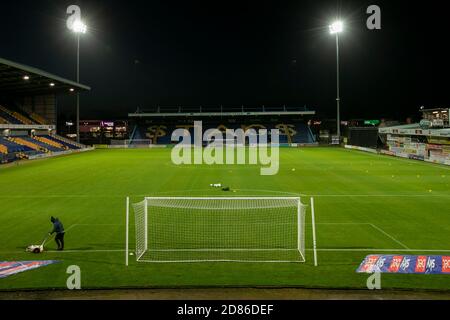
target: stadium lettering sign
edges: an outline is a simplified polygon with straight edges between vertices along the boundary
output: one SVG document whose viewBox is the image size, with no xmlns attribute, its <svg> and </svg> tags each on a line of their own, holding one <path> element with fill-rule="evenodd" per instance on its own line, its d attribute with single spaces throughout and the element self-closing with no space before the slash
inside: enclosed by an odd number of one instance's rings
<svg viewBox="0 0 450 320">
<path fill-rule="evenodd" d="M 179 142 L 172 151 L 172 162 L 176 165 L 254 165 L 261 165 L 261 175 L 276 175 L 279 171 L 279 129 L 272 129 L 269 136 L 268 130 L 264 129 L 257 131 L 254 129 L 249 129 L 245 131 L 241 129 L 234 130 L 228 129 L 223 132 L 218 129 L 209 129 L 204 132 L 201 120 L 194 123 L 194 137 L 192 137 L 191 132 L 185 129 L 178 129 L 173 132 L 172 137 L 172 142 Z M 203 143 L 207 145 L 203 149 Z"/>
</svg>

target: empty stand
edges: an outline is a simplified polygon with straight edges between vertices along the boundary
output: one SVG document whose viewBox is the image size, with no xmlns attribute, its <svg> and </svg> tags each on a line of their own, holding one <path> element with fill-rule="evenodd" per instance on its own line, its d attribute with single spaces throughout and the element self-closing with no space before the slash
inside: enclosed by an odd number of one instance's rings
<svg viewBox="0 0 450 320">
<path fill-rule="evenodd" d="M 54 148 L 58 150 L 66 150 L 70 149 L 68 147 L 53 140 L 49 139 L 44 136 L 35 136 L 34 139 L 35 140 L 47 146 L 53 147 Z"/>
<path fill-rule="evenodd" d="M 47 123 L 47 122 L 44 118 L 39 115 L 35 113 L 30 112 L 32 113 L 28 113 L 29 117 L 33 120 L 38 124 L 42 125 L 46 125 Z"/>
<path fill-rule="evenodd" d="M 8 140 L 15 143 L 20 145 L 25 146 L 33 150 L 41 152 L 49 152 L 49 150 L 29 140 L 32 138 L 24 137 L 15 137 L 13 138 L 8 138 Z"/>
<path fill-rule="evenodd" d="M 39 147 L 45 151 L 46 152 L 59 152 L 64 151 L 64 149 L 56 147 L 53 146 L 43 142 L 27 136 L 28 137 L 21 137 L 20 139 L 27 142 L 28 143 L 33 144 Z"/>
<path fill-rule="evenodd" d="M 11 115 L 10 111 L 0 105 L 0 117 L 4 119 L 8 124 L 19 124 L 19 125 L 23 124 L 21 121 Z"/>
<path fill-rule="evenodd" d="M 79 145 L 75 142 L 57 135 L 47 135 L 43 136 L 40 137 L 42 137 L 55 142 L 72 150 L 78 150 L 83 148 L 83 146 L 81 145 Z"/>
<path fill-rule="evenodd" d="M 251 128 L 257 130 L 264 128 L 269 131 L 273 129 L 279 129 L 280 133 L 280 144 L 313 144 L 317 142 L 309 127 L 307 124 L 301 121 L 291 122 L 272 122 L 264 121 L 248 123 L 237 121 L 234 123 L 225 123 L 214 121 L 203 121 L 203 131 L 212 128 L 225 128 L 233 130 Z M 185 127 L 185 124 L 181 123 L 165 123 L 163 124 L 153 123 L 147 125 L 143 124 L 139 125 L 134 129 L 131 140 L 143 140 L 148 139 L 152 140 L 154 144 L 168 145 L 172 143 L 171 138 L 172 132 L 177 129 Z M 193 138 L 193 130 L 191 127 L 189 131 Z M 188 125 L 193 125 L 193 122 Z"/>
<path fill-rule="evenodd" d="M 30 125 L 34 124 L 33 121 L 32 121 L 23 115 L 17 112 L 13 111 L 12 113 L 11 111 L 11 115 L 23 123 L 23 124 Z"/>
<path fill-rule="evenodd" d="M 35 150 L 25 145 L 19 144 L 7 138 L 1 138 L 0 136 L 0 144 L 6 147 L 8 151 L 8 153 L 12 153 L 27 152 Z"/>
<path fill-rule="evenodd" d="M 14 124 L 31 125 L 35 124 L 32 120 L 25 115 L 20 113 L 19 112 L 14 110 L 10 110 L 5 107 L 0 105 L 0 117 L 4 119 L 7 123 Z"/>
</svg>

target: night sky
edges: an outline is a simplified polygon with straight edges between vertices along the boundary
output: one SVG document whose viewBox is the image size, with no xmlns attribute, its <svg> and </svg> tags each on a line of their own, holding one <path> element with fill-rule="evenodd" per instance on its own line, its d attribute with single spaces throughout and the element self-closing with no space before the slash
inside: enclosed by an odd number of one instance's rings
<svg viewBox="0 0 450 320">
<path fill-rule="evenodd" d="M 211 107 L 223 105 L 228 106 L 305 106 L 315 109 L 323 117 L 335 117 L 336 79 L 335 41 L 328 31 L 328 24 L 339 15 L 346 24 L 346 29 L 341 38 L 341 86 L 343 118 L 393 118 L 404 121 L 407 116 L 417 117 L 420 106 L 448 106 L 450 55 L 447 44 L 449 30 L 444 1 L 426 1 L 419 6 L 411 1 L 321 1 L 317 0 L 277 1 L 173 1 L 169 0 L 125 1 L 103 0 L 92 1 L 34 0 L 2 1 L 0 39 L 0 57 L 39 68 L 69 79 L 76 78 L 76 38 L 66 27 L 66 7 L 71 4 L 79 4 L 90 31 L 82 39 L 81 64 L 81 82 L 92 87 L 92 91 L 82 97 L 82 119 L 106 119 L 123 118 L 139 106 L 143 109 L 152 106 L 198 106 Z M 366 10 L 369 4 L 378 4 L 382 10 L 382 30 L 371 31 L 366 28 Z M 67 117 L 73 117 L 75 102 L 73 98 L 60 99 L 60 111 Z"/>
</svg>

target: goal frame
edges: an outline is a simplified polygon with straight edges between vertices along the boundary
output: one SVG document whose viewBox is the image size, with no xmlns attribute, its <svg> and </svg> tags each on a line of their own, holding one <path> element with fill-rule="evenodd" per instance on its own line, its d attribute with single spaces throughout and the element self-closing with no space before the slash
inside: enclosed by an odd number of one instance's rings
<svg viewBox="0 0 450 320">
<path fill-rule="evenodd" d="M 142 202 L 144 202 L 144 242 L 145 248 L 148 248 L 148 200 L 197 200 L 203 201 L 214 200 L 293 200 L 297 201 L 297 249 L 302 261 L 298 261 L 297 263 L 306 263 L 306 247 L 303 243 L 303 253 L 302 250 L 302 241 L 306 242 L 305 235 L 299 230 L 302 230 L 304 234 L 306 229 L 305 219 L 302 219 L 302 207 L 307 207 L 307 205 L 302 204 L 301 197 L 259 197 L 255 196 L 241 197 L 150 197 L 146 196 Z M 126 197 L 126 228 L 125 251 L 125 264 L 128 268 L 129 264 L 130 250 L 129 245 L 130 229 L 130 205 L 131 207 L 130 197 Z M 293 261 L 226 261 L 228 260 L 218 261 L 207 260 L 197 261 L 193 260 L 191 261 L 144 261 L 142 262 L 157 263 L 178 263 L 213 262 L 226 262 L 265 263 L 293 263 Z M 313 243 L 314 265 L 317 266 L 316 232 L 315 227 L 314 200 L 315 199 L 311 198 L 311 203 Z M 136 256 L 136 262 L 138 262 L 146 252 L 146 250 L 140 256 Z M 302 227 L 302 221 L 304 225 Z"/>
</svg>

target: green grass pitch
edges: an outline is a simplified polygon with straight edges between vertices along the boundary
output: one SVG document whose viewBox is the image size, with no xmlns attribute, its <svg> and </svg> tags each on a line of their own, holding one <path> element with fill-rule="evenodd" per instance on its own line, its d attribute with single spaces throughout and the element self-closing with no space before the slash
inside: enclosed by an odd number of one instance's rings
<svg viewBox="0 0 450 320">
<path fill-rule="evenodd" d="M 170 149 L 136 150 L 103 150 L 0 168 L 0 261 L 56 259 L 62 263 L 0 280 L 0 290 L 66 288 L 66 268 L 76 264 L 81 268 L 83 288 L 179 287 L 224 286 L 293 286 L 317 288 L 365 288 L 367 275 L 356 274 L 355 270 L 367 254 L 373 253 L 400 254 L 439 254 L 450 255 L 450 172 L 448 167 L 334 148 L 313 148 L 309 149 L 281 149 L 281 168 L 277 176 L 261 176 L 257 166 L 173 166 L 170 160 Z M 140 201 L 146 196 L 223 196 L 224 192 L 211 188 L 209 184 L 220 182 L 236 191 L 225 195 L 242 196 L 282 196 L 300 194 L 305 205 L 314 195 L 316 204 L 319 267 L 313 267 L 311 250 L 307 251 L 307 262 L 303 264 L 231 263 L 152 264 L 132 261 L 128 268 L 124 266 L 125 216 L 125 198 L 130 195 L 133 203 Z M 450 276 L 426 275 L 382 275 L 382 288 L 429 289 L 449 290 Z M 50 242 L 44 255 L 34 256 L 24 252 L 27 245 L 38 243 L 51 228 L 49 219 L 52 215 L 61 218 L 67 230 L 65 252 L 54 252 L 56 245 Z M 311 229 L 307 227 L 306 248 L 312 248 Z M 307 223 L 311 222 L 308 210 Z"/>
</svg>

